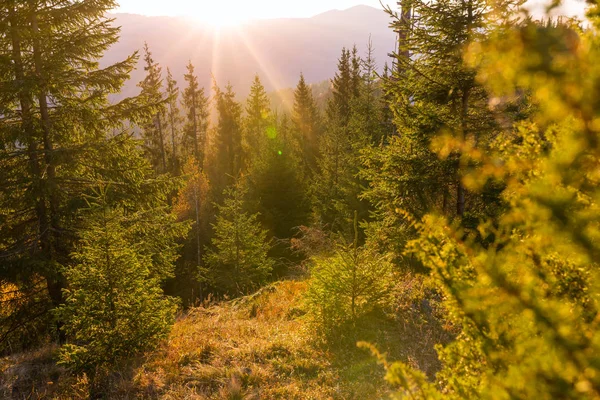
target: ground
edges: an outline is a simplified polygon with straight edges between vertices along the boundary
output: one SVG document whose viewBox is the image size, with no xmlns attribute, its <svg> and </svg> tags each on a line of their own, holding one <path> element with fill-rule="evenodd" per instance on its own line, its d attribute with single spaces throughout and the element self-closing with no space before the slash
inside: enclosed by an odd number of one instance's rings
<svg viewBox="0 0 600 400">
<path fill-rule="evenodd" d="M 268 286 L 254 295 L 233 301 L 192 309 L 179 317 L 168 339 L 155 351 L 118 368 L 93 388 L 87 376 L 70 373 L 54 363 L 55 346 L 0 359 L 0 399 L 85 399 L 91 397 L 117 399 L 285 399 L 377 399 L 386 397 L 390 390 L 385 382 L 383 369 L 366 350 L 358 348 L 347 340 L 331 345 L 322 340 L 302 310 L 301 299 L 307 283 L 300 281 L 285 281 Z"/>
</svg>

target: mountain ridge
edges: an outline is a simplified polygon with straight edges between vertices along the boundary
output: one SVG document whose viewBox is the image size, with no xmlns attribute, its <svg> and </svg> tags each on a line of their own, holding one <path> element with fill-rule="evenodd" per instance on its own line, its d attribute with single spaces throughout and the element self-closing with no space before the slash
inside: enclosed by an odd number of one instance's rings
<svg viewBox="0 0 600 400">
<path fill-rule="evenodd" d="M 210 92 L 213 75 L 220 86 L 230 82 L 240 97 L 247 95 L 253 76 L 258 73 L 268 91 L 272 91 L 294 87 L 303 72 L 308 83 L 317 83 L 331 78 L 335 72 L 338 58 L 342 48 L 357 45 L 361 55 L 365 53 L 368 41 L 372 40 L 378 65 L 382 67 L 389 53 L 394 50 L 395 34 L 388 28 L 389 18 L 382 10 L 364 5 L 358 5 L 345 10 L 332 10 L 307 18 L 288 18 L 250 21 L 235 27 L 217 28 L 184 17 L 148 16 L 127 13 L 111 14 L 114 26 L 121 26 L 121 39 L 107 53 L 102 61 L 103 66 L 115 63 L 142 49 L 144 42 L 148 43 L 155 59 L 163 68 L 164 76 L 168 66 L 182 89 L 184 85 L 183 76 L 189 59 L 194 63 L 201 85 Z M 144 77 L 143 64 L 140 57 L 137 68 L 117 99 L 138 94 L 137 84 Z"/>
</svg>

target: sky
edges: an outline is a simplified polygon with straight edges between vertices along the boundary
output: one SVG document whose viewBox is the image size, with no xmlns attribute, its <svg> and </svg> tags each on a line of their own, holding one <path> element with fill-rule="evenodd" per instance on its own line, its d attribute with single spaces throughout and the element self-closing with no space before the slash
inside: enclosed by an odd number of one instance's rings
<svg viewBox="0 0 600 400">
<path fill-rule="evenodd" d="M 358 5 L 363 4 L 381 8 L 379 0 L 252 0 L 146 0 L 119 0 L 120 8 L 115 11 L 147 15 L 159 15 L 182 16 L 199 19 L 209 22 L 219 23 L 236 22 L 254 19 L 283 18 L 291 17 L 296 18 L 310 17 L 323 12 L 334 9 L 346 9 Z M 395 0 L 384 0 L 384 4 L 388 3 L 395 4 Z"/>
<path fill-rule="evenodd" d="M 243 0 L 119 0 L 120 8 L 114 11 L 154 16 L 183 16 L 218 25 L 231 25 L 248 20 L 275 18 L 286 18 L 290 17 L 299 18 L 310 17 L 332 9 L 345 9 L 362 4 L 381 8 L 380 0 Z M 582 16 L 585 3 L 581 0 L 565 0 L 561 14 Z M 381 0 L 385 4 L 395 5 L 396 0 Z M 529 0 L 533 3 L 540 3 L 547 0 Z"/>
</svg>

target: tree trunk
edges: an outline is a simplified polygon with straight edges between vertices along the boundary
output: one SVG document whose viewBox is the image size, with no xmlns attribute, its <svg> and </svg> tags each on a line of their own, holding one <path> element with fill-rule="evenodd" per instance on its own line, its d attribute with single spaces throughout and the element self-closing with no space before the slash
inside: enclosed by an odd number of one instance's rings
<svg viewBox="0 0 600 400">
<path fill-rule="evenodd" d="M 197 124 L 196 109 L 197 105 L 196 100 L 196 93 L 194 90 L 192 93 L 192 108 L 191 112 L 192 116 L 193 134 L 194 144 L 194 152 L 196 160 L 199 164 L 200 168 L 202 168 L 202 160 L 200 160 L 199 147 L 198 129 Z"/>
<path fill-rule="evenodd" d="M 166 154 L 164 140 L 162 125 L 161 116 L 160 118 L 160 113 L 158 113 L 156 119 L 157 117 L 157 123 L 159 138 L 160 149 L 161 153 L 162 167 L 162 172 L 165 173 L 167 172 L 166 159 Z"/>
<path fill-rule="evenodd" d="M 50 231 L 47 216 L 47 209 L 42 186 L 41 177 L 42 177 L 39 156 L 38 145 L 35 139 L 35 131 L 32 113 L 32 94 L 24 91 L 25 86 L 25 76 L 21 54 L 21 40 L 15 13 L 14 5 L 14 1 L 11 1 L 9 9 L 9 19 L 15 77 L 19 85 L 19 101 L 21 109 L 21 114 L 22 128 L 26 138 L 29 167 L 32 179 L 32 188 L 35 195 L 35 210 L 38 223 L 37 234 L 37 241 L 42 241 L 41 236 L 48 235 Z M 37 243 L 34 249 L 37 250 Z"/>
<path fill-rule="evenodd" d="M 49 201 L 49 218 L 51 235 L 42 236 L 42 246 L 46 251 L 46 260 L 50 266 L 56 261 L 56 252 L 60 242 L 60 219 L 58 211 L 59 203 L 53 143 L 51 137 L 52 123 L 50 117 L 46 87 L 47 83 L 43 71 L 41 48 L 37 15 L 33 12 L 31 19 L 34 37 L 33 44 L 33 51 L 36 76 L 39 85 L 38 98 L 41 120 L 45 166 L 46 180 L 45 191 Z M 62 290 L 66 287 L 65 280 L 61 273 L 55 270 L 49 270 L 46 274 L 47 286 L 50 297 L 54 306 L 57 307 L 63 303 L 63 297 Z M 66 338 L 61 329 L 62 323 L 58 322 L 58 332 L 59 340 L 62 344 Z"/>
<path fill-rule="evenodd" d="M 467 119 L 468 115 L 469 99 L 471 87 L 466 87 L 468 88 L 463 89 L 462 101 L 461 114 L 461 123 L 462 139 L 466 141 L 468 134 L 468 124 Z M 457 180 L 457 214 L 460 218 L 464 215 L 465 209 L 465 189 L 462 182 L 462 178 L 460 169 L 460 162 L 461 154 L 458 155 Z"/>
<path fill-rule="evenodd" d="M 176 165 L 177 155 L 176 148 L 175 117 L 174 112 L 174 108 L 171 104 L 170 107 L 170 121 L 171 125 L 172 147 L 172 153 L 173 165 L 173 169 L 175 169 Z"/>
</svg>

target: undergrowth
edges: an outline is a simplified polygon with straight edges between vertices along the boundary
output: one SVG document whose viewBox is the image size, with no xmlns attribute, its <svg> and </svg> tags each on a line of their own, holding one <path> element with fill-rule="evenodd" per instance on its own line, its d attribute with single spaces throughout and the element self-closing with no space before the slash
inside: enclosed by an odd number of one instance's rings
<svg viewBox="0 0 600 400">
<path fill-rule="evenodd" d="M 335 341 L 324 339 L 307 320 L 301 300 L 306 289 L 306 281 L 283 281 L 268 286 L 253 295 L 232 301 L 192 309 L 179 317 L 168 339 L 158 349 L 136 360 L 131 360 L 93 382 L 85 375 L 76 376 L 55 364 L 56 346 L 0 359 L 0 398 L 13 399 L 35 398 L 52 399 L 83 399 L 94 398 L 127 399 L 377 399 L 386 397 L 391 389 L 385 382 L 383 369 L 367 351 L 356 347 L 356 341 L 362 339 L 372 342 L 394 359 L 402 359 L 419 364 L 418 358 L 437 358 L 433 349 L 416 354 L 402 337 L 407 335 L 406 321 L 373 319 L 363 322 L 372 325 L 376 322 L 381 327 L 367 337 L 361 334 L 372 331 L 355 326 L 353 332 L 341 336 Z"/>
</svg>

